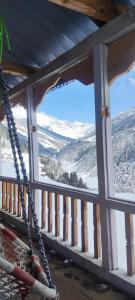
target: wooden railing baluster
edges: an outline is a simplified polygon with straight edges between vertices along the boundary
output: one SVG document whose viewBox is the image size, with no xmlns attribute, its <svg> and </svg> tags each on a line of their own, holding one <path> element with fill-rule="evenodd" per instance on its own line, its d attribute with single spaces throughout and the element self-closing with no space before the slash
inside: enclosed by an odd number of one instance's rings
<svg viewBox="0 0 135 300">
<path fill-rule="evenodd" d="M 52 231 L 52 193 L 50 192 L 48 192 L 48 232 L 51 233 Z"/>
<path fill-rule="evenodd" d="M 55 235 L 56 237 L 60 235 L 60 195 L 56 193 L 55 196 Z"/>
<path fill-rule="evenodd" d="M 81 234 L 82 248 L 82 252 L 87 252 L 88 250 L 88 202 L 86 201 L 81 201 L 81 223 L 82 221 L 81 228 Z"/>
<path fill-rule="evenodd" d="M 2 209 L 6 209 L 6 182 L 2 182 Z"/>
<path fill-rule="evenodd" d="M 16 210 L 17 200 L 17 186 L 18 185 L 14 184 L 13 189 L 13 214 L 17 215 L 16 214 Z"/>
<path fill-rule="evenodd" d="M 11 214 L 13 207 L 13 185 L 14 184 L 10 183 L 9 188 L 9 211 Z"/>
<path fill-rule="evenodd" d="M 78 243 L 78 230 L 77 215 L 77 199 L 71 198 L 71 217 L 72 221 L 71 226 L 71 242 L 72 246 L 76 246 Z"/>
<path fill-rule="evenodd" d="M 18 189 L 18 193 L 17 206 L 17 216 L 20 217 L 21 215 L 21 201 L 19 191 Z"/>
<path fill-rule="evenodd" d="M 26 208 L 27 196 L 26 187 L 27 186 L 23 185 L 23 189 L 24 199 L 25 206 Z M 24 217 L 22 214 L 22 219 Z"/>
<path fill-rule="evenodd" d="M 41 214 L 42 212 L 41 225 L 42 229 L 44 229 L 46 226 L 46 191 L 42 191 L 42 210 Z"/>
<path fill-rule="evenodd" d="M 69 217 L 69 198 L 67 196 L 63 196 L 63 215 L 64 213 L 63 220 L 63 241 L 67 241 L 69 236 L 69 225 L 68 227 L 69 223 L 68 225 Z"/>
<path fill-rule="evenodd" d="M 100 216 L 100 209 L 99 205 L 95 204 L 93 204 L 93 217 L 94 233 L 94 257 L 97 258 L 101 257 L 101 231 Z"/>
<path fill-rule="evenodd" d="M 125 213 L 125 226 L 126 242 L 126 247 L 127 263 L 127 274 L 128 276 L 132 276 L 135 272 L 135 255 L 134 238 L 134 233 L 133 218 L 133 214 L 127 213 Z"/>
<path fill-rule="evenodd" d="M 11 183 L 6 182 L 6 210 L 9 211 L 9 184 Z"/>
</svg>

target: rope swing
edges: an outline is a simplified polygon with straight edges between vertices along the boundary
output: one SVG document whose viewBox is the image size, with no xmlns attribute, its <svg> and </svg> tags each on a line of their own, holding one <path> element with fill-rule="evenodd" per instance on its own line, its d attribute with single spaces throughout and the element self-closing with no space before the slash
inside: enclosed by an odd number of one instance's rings
<svg viewBox="0 0 135 300">
<path fill-rule="evenodd" d="M 8 95 L 8 88 L 4 79 L 2 68 L 0 68 L 0 105 L 3 105 L 6 117 L 10 142 L 13 155 L 18 187 L 19 196 L 21 200 L 23 218 L 26 226 L 29 246 L 27 246 L 8 229 L 1 224 L 0 225 L 0 299 L 8 299 L 20 295 L 23 297 L 32 292 L 44 297 L 44 299 L 58 299 L 56 289 L 52 281 L 45 250 L 43 241 L 41 235 L 37 217 L 35 211 L 35 206 L 32 198 L 31 191 L 27 175 L 17 131 L 16 125 L 14 120 Z M 23 177 L 24 184 L 28 197 L 28 205 L 31 210 L 35 233 L 37 242 L 38 242 L 41 260 L 41 265 L 38 257 L 34 253 L 32 243 L 31 233 L 29 220 L 27 214 L 24 197 L 24 191 L 22 186 L 19 166 L 21 166 L 21 170 Z M 6 41 L 7 49 L 11 51 L 9 36 L 4 20 L 1 16 L 0 21 L 0 63 L 2 63 L 4 40 Z"/>
</svg>

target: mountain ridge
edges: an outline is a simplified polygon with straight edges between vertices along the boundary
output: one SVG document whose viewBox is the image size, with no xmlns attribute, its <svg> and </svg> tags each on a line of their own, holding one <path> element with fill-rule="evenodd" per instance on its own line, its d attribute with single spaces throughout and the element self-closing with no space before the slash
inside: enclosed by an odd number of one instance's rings
<svg viewBox="0 0 135 300">
<path fill-rule="evenodd" d="M 46 159 L 50 165 L 50 168 L 54 168 L 56 170 L 58 165 L 63 172 L 68 170 L 70 172 L 76 171 L 86 182 L 90 189 L 90 177 L 95 177 L 97 182 L 96 144 L 95 125 L 93 124 L 74 122 L 67 122 L 51 117 L 50 125 L 49 126 L 50 115 L 48 118 L 48 123 L 42 127 L 40 123 L 43 123 L 43 112 L 42 115 L 42 120 L 38 124 L 37 128 L 38 130 L 39 156 Z M 133 192 L 135 189 L 135 116 L 135 107 L 130 110 L 120 114 L 116 117 L 112 119 L 112 145 L 113 159 L 114 181 L 116 191 L 127 191 L 131 190 Z M 17 125 L 21 146 L 23 147 L 23 151 L 26 151 L 27 145 L 26 116 L 24 109 L 20 108 L 13 111 Z M 7 132 L 5 121 L 0 125 L 2 146 L 5 150 L 5 145 L 9 146 L 8 136 L 6 136 Z M 71 129 L 66 131 L 67 123 L 68 123 Z M 70 130 L 73 129 L 74 132 L 70 138 Z M 59 130 L 60 123 L 63 130 Z M 40 115 L 38 112 L 38 119 Z M 74 127 L 76 123 L 76 129 Z M 77 132 L 77 138 L 75 135 Z M 46 115 L 44 121 L 46 120 Z M 58 128 L 56 129 L 58 123 Z"/>
</svg>

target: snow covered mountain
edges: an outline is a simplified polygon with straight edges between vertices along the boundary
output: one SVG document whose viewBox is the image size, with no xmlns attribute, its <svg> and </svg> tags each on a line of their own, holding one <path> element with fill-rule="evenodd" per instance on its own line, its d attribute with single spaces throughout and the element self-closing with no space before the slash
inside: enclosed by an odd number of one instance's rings
<svg viewBox="0 0 135 300">
<path fill-rule="evenodd" d="M 52 156 L 56 153 L 66 145 L 72 143 L 76 140 L 88 135 L 88 133 L 93 131 L 95 126 L 92 124 L 77 122 L 70 122 L 63 120 L 59 120 L 55 118 L 44 113 L 37 113 L 37 123 L 38 133 L 39 151 L 40 153 L 45 154 Z M 26 110 L 22 107 L 18 106 L 13 109 L 13 114 L 17 125 L 17 129 L 20 136 L 21 141 L 23 139 L 22 138 L 27 140 L 27 129 Z M 2 125 L 6 126 L 6 121 L 2 121 Z"/>
<path fill-rule="evenodd" d="M 42 113 L 37 113 L 38 140 L 39 144 L 39 155 L 42 161 L 41 165 L 41 169 L 44 174 L 48 174 L 54 179 L 58 180 L 58 176 L 65 172 L 69 172 L 70 173 L 75 171 L 85 182 L 90 189 L 92 178 L 97 178 L 96 152 L 96 145 L 95 128 L 94 124 L 75 122 L 71 122 L 60 120 Z M 135 192 L 135 108 L 134 108 L 127 112 L 119 114 L 116 118 L 112 119 L 112 149 L 113 155 L 114 179 L 116 191 L 124 191 L 128 192 L 130 191 Z M 27 149 L 26 112 L 23 108 L 17 106 L 13 111 L 23 151 L 25 152 Z M 0 127 L 1 145 L 2 143 L 3 153 L 9 149 L 9 144 L 6 124 L 4 120 Z M 97 187 L 97 179 L 96 180 L 96 189 Z M 45 168 L 42 168 L 43 164 Z"/>
<path fill-rule="evenodd" d="M 64 120 L 60 120 L 54 117 L 48 115 L 42 112 L 38 112 L 37 115 L 37 126 L 43 130 L 44 128 L 48 130 L 48 132 L 53 132 L 64 137 L 75 139 L 81 138 L 86 135 L 94 129 L 94 124 L 85 123 L 77 122 L 71 122 Z M 20 130 L 25 123 L 25 128 L 24 128 L 26 131 L 26 110 L 22 107 L 18 106 L 13 109 L 13 113 L 16 121 L 20 128 Z"/>
</svg>

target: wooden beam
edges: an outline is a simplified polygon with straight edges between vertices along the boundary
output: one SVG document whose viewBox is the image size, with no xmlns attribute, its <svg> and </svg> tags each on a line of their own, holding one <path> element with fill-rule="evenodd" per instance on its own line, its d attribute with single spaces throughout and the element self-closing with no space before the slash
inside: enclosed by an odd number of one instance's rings
<svg viewBox="0 0 135 300">
<path fill-rule="evenodd" d="M 58 5 L 74 10 L 89 16 L 93 18 L 101 21 L 106 22 L 117 16 L 119 14 L 127 10 L 127 6 L 125 5 L 117 4 L 110 0 L 82 0 L 84 1 L 78 0 L 50 0 L 48 1 Z"/>
<path fill-rule="evenodd" d="M 6 61 L 3 61 L 2 66 L 4 73 L 14 75 L 19 75 L 28 77 L 29 76 L 40 70 L 40 68 L 30 66 L 16 63 L 14 62 L 8 61 L 4 60 Z"/>
<path fill-rule="evenodd" d="M 135 29 L 135 7 L 131 7 L 128 12 L 123 14 L 114 20 L 111 21 L 85 39 L 73 48 L 66 53 L 60 56 L 37 72 L 22 82 L 17 86 L 11 90 L 10 95 L 11 97 L 17 95 L 29 85 L 39 85 L 45 80 L 47 81 L 50 77 L 56 74 L 60 74 L 73 66 L 78 63 L 82 61 L 87 57 L 88 57 L 90 53 L 97 44 L 102 43 L 106 43 L 111 42 Z"/>
<path fill-rule="evenodd" d="M 102 246 L 102 263 L 104 268 L 108 270 L 113 270 L 117 268 L 117 248 L 115 211 L 107 209 L 105 206 L 105 201 L 108 199 L 109 195 L 114 196 L 113 176 L 112 171 L 112 158 L 111 135 L 111 123 L 109 111 L 110 106 L 109 99 L 108 75 L 107 60 L 107 50 L 108 50 L 106 45 L 99 44 L 95 47 L 94 52 L 94 63 L 95 101 L 96 127 L 96 144 L 97 162 L 98 180 L 99 196 L 101 200 L 100 205 L 101 234 Z"/>
</svg>

